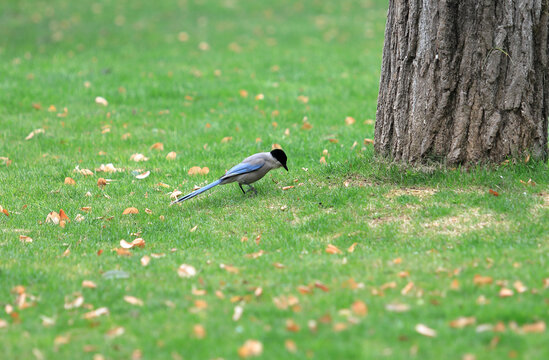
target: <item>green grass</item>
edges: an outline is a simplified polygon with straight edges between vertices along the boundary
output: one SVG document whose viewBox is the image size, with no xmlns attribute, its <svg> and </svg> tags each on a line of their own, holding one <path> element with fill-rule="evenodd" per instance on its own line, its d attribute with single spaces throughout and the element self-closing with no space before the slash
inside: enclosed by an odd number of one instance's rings
<svg viewBox="0 0 549 360">
<path fill-rule="evenodd" d="M 371 359 L 460 359 L 467 353 L 482 359 L 548 359 L 548 332 L 523 334 L 517 328 L 539 321 L 549 322 L 548 293 L 543 281 L 549 277 L 549 173 L 546 165 L 532 162 L 493 168 L 414 170 L 375 159 L 371 145 L 363 145 L 363 138 L 372 138 L 375 113 L 386 9 L 385 1 L 158 1 L 20 1 L 0 3 L 0 157 L 10 158 L 10 166 L 0 159 L 0 203 L 11 215 L 0 215 L 0 317 L 7 325 L 0 329 L 2 359 L 90 359 L 100 354 L 109 359 L 144 358 L 235 359 L 246 339 L 258 339 L 263 345 L 262 358 Z M 257 184 L 258 196 L 243 196 L 235 184 L 217 188 L 180 206 L 168 207 L 173 189 L 185 192 L 215 179 L 250 153 L 269 150 L 275 142 L 288 152 L 290 172 L 274 171 Z M 143 249 L 131 249 L 132 256 L 117 256 L 120 239 L 133 240 L 137 232 L 147 242 Z M 73 172 L 76 166 L 93 170 L 109 162 L 123 171 L 85 177 Z M 72 220 L 64 228 L 44 222 L 48 213 L 62 208 Z M 18 309 L 12 288 L 23 285 L 30 307 Z M 460 329 L 450 327 L 449 322 L 461 316 L 476 317 L 476 324 Z M 179 277 L 176 269 L 183 263 L 193 265 L 199 274 L 187 280 Z M 66 310 L 63 304 L 76 292 L 86 299 L 82 307 Z M 300 304 L 281 310 L 272 300 L 294 295 Z M 357 299 L 368 305 L 367 317 L 347 311 Z M 413 328 L 422 323 L 438 331 L 434 339 L 420 335 Z M 82 314 L 106 306 L 110 314 L 87 321 Z M 505 331 L 476 332 L 477 325 L 504 323 Z M 385 310 L 388 303 L 409 304 L 410 310 L 400 313 Z M 210 167 L 209 175 L 188 176 L 191 166 Z M 492 277 L 494 283 L 482 286 L 472 283 L 475 274 Z M 149 254 L 165 254 L 144 267 L 139 260 Z M 144 306 L 130 305 L 123 299 L 128 294 L 143 300 Z M 103 275 L 110 270 L 122 270 L 128 278 L 109 278 Z M 137 163 L 129 160 L 133 153 L 144 153 L 150 160 Z M 206 336 L 199 340 L 192 330 L 197 323 L 205 328 Z M 501 286 L 513 289 L 514 295 L 505 299 L 498 296 Z M 124 335 L 107 338 L 107 331 L 123 326 Z M 133 172 L 149 170 L 152 174 L 144 180 L 135 179 Z M 529 290 L 518 294 L 512 284 L 519 279 Z M 285 341 L 294 340 L 298 350 L 291 354 L 285 347 Z M 100 177 L 114 180 L 102 190 L 96 184 Z M 328 243 L 337 246 L 343 254 L 326 254 Z M 285 329 L 288 318 L 299 326 L 297 333 Z M 130 205 L 139 209 L 139 215 L 121 215 Z M 97 95 L 109 100 L 107 108 L 94 103 Z M 97 289 L 82 288 L 83 279 L 97 283 Z M 244 308 L 241 318 L 233 322 L 234 307 Z M 195 310 L 195 300 L 206 301 L 207 309 Z M 55 319 L 53 326 L 43 326 L 41 316 Z M 238 273 L 227 272 L 220 264 L 238 267 Z M 311 294 L 302 294 L 297 287 L 311 285 Z M 75 178 L 76 186 L 64 185 L 65 176 Z M 261 250 L 266 253 L 255 259 L 244 256 Z M 178 152 L 175 161 L 165 160 L 169 151 Z M 19 235 L 31 236 L 33 243 L 21 243 Z M 156 142 L 164 143 L 163 151 L 149 149 Z M 178 41 L 179 32 L 188 33 L 188 42 Z M 46 130 L 25 141 L 31 130 Z M 400 292 L 411 281 L 415 286 L 406 294 Z M 357 119 L 353 125 L 345 125 L 347 115 Z M 314 287 L 315 281 L 325 284 L 329 291 Z M 304 116 L 313 128 L 302 130 Z M 326 149 L 327 166 L 318 162 Z M 207 52 L 199 49 L 201 41 L 209 45 Z M 349 289 L 349 278 L 361 286 Z M 317 323 L 315 332 L 308 328 L 312 319 Z M 299 95 L 308 96 L 308 104 L 298 100 Z M 482 295 L 490 304 L 477 304 Z M 15 307 L 11 315 L 5 311 L 7 305 Z M 345 249 L 357 242 L 354 253 Z M 531 178 L 537 185 L 523 185 Z M 86 218 L 75 222 L 78 213 Z"/>
</svg>

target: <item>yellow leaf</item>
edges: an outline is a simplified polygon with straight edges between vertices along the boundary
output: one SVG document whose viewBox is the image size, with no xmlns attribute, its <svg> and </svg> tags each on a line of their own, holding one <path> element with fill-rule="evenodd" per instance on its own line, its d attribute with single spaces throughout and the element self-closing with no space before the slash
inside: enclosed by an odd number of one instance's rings
<svg viewBox="0 0 549 360">
<path fill-rule="evenodd" d="M 125 209 L 122 214 L 124 215 L 133 214 L 138 214 L 139 212 L 137 208 L 133 207 L 129 207 Z"/>
</svg>

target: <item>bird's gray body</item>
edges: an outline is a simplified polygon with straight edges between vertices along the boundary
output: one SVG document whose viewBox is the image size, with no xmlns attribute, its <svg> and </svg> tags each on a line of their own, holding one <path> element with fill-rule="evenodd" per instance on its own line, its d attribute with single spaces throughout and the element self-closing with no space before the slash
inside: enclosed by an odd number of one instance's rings
<svg viewBox="0 0 549 360">
<path fill-rule="evenodd" d="M 252 166 L 262 166 L 258 169 L 248 173 L 236 175 L 231 175 L 231 170 L 227 171 L 227 174 L 220 178 L 222 184 L 226 184 L 234 182 L 241 184 L 249 185 L 263 178 L 270 170 L 278 168 L 282 166 L 269 152 L 265 152 L 252 155 L 244 159 L 241 164 L 248 164 Z"/>
</svg>

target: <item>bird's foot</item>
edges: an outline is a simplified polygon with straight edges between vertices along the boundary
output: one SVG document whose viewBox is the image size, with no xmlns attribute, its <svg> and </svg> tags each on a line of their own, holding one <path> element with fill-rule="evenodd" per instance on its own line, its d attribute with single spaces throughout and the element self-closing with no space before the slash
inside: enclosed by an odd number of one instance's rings
<svg viewBox="0 0 549 360">
<path fill-rule="evenodd" d="M 253 192 L 254 197 L 256 194 L 257 196 L 257 190 L 252 186 L 248 184 L 249 188 L 246 192 L 246 193 L 251 192 Z"/>
</svg>

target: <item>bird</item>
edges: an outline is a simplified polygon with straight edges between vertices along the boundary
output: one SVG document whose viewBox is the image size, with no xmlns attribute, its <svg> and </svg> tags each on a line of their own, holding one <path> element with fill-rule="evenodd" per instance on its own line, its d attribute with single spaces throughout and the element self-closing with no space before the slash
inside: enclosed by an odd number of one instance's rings
<svg viewBox="0 0 549 360">
<path fill-rule="evenodd" d="M 246 158 L 239 164 L 233 167 L 217 180 L 176 200 L 171 203 L 171 205 L 185 201 L 194 197 L 218 185 L 223 185 L 237 181 L 240 188 L 244 194 L 250 191 L 257 192 L 255 188 L 251 184 L 261 179 L 271 170 L 282 167 L 288 171 L 287 162 L 287 155 L 282 149 L 275 149 L 269 152 L 263 152 L 252 155 Z M 242 185 L 247 185 L 249 188 L 246 192 Z"/>
</svg>

